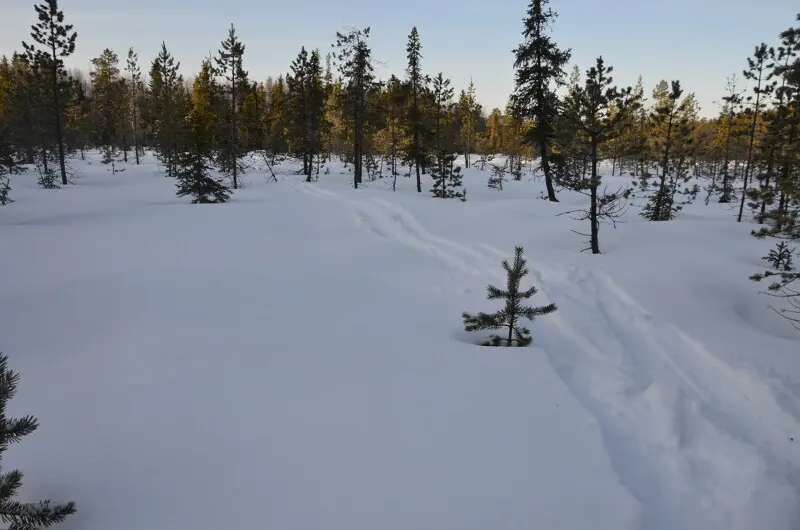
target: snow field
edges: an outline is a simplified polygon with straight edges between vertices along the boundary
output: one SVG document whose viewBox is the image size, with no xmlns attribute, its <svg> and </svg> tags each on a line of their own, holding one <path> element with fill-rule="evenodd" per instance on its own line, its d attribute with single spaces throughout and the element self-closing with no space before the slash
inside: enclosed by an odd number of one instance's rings
<svg viewBox="0 0 800 530">
<path fill-rule="evenodd" d="M 23 379 L 9 412 L 38 416 L 40 431 L 9 450 L 4 464 L 26 472 L 22 498 L 76 500 L 79 512 L 60 527 L 67 529 L 215 528 L 436 530 L 501 529 L 791 530 L 800 527 L 800 337 L 767 307 L 770 302 L 747 277 L 762 267 L 759 258 L 772 243 L 749 237 L 750 224 L 737 225 L 724 205 L 691 205 L 672 223 L 645 223 L 634 207 L 619 228 L 601 227 L 601 256 L 581 254 L 583 225 L 559 214 L 583 203 L 582 196 L 562 191 L 558 205 L 539 200 L 542 182 L 507 182 L 503 192 L 486 189 L 487 172 L 465 170 L 468 202 L 438 200 L 415 193 L 413 179 L 399 178 L 397 193 L 382 179 L 353 191 L 349 173 L 337 165 L 313 184 L 281 167 L 278 183 L 267 183 L 263 171 L 252 170 L 230 204 L 193 206 L 174 198 L 174 186 L 149 159 L 113 177 L 101 164 L 72 161 L 83 177 L 62 191 L 39 191 L 31 174 L 12 180 L 14 204 L 0 211 L 2 349 Z M 534 348 L 484 349 L 461 327 L 460 312 L 495 309 L 485 298 L 485 285 L 505 283 L 500 263 L 517 245 L 523 245 L 531 273 L 527 278 L 541 290 L 534 303 L 556 302 L 560 310 L 533 323 Z"/>
</svg>

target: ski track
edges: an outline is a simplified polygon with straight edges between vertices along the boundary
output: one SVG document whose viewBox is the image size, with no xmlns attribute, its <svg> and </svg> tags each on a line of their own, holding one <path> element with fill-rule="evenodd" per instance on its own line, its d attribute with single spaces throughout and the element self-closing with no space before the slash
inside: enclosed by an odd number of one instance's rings
<svg viewBox="0 0 800 530">
<path fill-rule="evenodd" d="M 552 366 L 569 390 L 598 421 L 610 461 L 622 484 L 643 505 L 643 528 L 649 530 L 747 530 L 769 526 L 771 530 L 800 529 L 800 420 L 796 413 L 800 408 L 797 394 L 783 386 L 778 378 L 761 379 L 754 371 L 737 368 L 720 359 L 683 330 L 650 314 L 607 274 L 574 266 L 559 268 L 540 266 L 529 259 L 529 265 L 543 298 L 560 306 L 535 332 L 535 344 L 543 348 Z M 295 189 L 321 199 L 338 201 L 353 210 L 359 225 L 379 236 L 426 253 L 444 267 L 470 275 L 483 275 L 506 281 L 498 260 L 509 258 L 509 254 L 484 243 L 470 247 L 430 233 L 409 210 L 381 198 L 351 199 L 305 183 Z M 770 520 L 788 521 L 794 522 L 784 529 L 768 525 Z"/>
</svg>

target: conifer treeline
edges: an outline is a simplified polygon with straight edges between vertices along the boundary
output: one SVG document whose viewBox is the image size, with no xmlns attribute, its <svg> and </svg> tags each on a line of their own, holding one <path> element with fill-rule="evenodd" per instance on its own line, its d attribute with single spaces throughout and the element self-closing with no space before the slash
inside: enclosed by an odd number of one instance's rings
<svg viewBox="0 0 800 530">
<path fill-rule="evenodd" d="M 475 162 L 469 155 L 506 155 L 506 171 L 519 179 L 525 167 L 542 171 L 550 201 L 557 201 L 557 189 L 570 188 L 590 196 L 590 208 L 580 215 L 590 221 L 590 248 L 599 253 L 598 223 L 617 214 L 624 192 L 605 189 L 598 167 L 600 161 L 610 161 L 613 174 L 628 174 L 640 180 L 639 192 L 649 199 L 642 215 L 652 220 L 670 220 L 683 204 L 704 191 L 705 198 L 737 206 L 737 218 L 750 213 L 767 226 L 763 234 L 796 233 L 800 132 L 798 128 L 800 28 L 786 29 L 776 46 L 757 45 L 740 80 L 734 74 L 728 82 L 718 118 L 701 120 L 694 94 L 686 92 L 680 81 L 660 81 L 649 91 L 640 77 L 637 86 L 621 89 L 613 83 L 613 68 L 601 57 L 583 74 L 576 65 L 568 76 L 565 69 L 572 52 L 559 49 L 548 34 L 556 17 L 547 0 L 531 0 L 524 22 L 523 42 L 515 51 L 516 87 L 505 108 L 483 112 L 473 84 L 457 94 L 443 73 L 425 73 L 422 39 L 415 27 L 408 36 L 406 72 L 380 82 L 374 77 L 369 28 L 338 33 L 329 53 L 301 48 L 285 74 L 255 82 L 246 69 L 247 51 L 232 25 L 216 56 L 204 60 L 195 79 L 184 79 L 165 42 L 149 65 L 141 64 L 134 48 L 126 51 L 123 65 L 117 52 L 105 48 L 93 60 L 90 74 L 64 69 L 64 59 L 74 51 L 77 36 L 54 0 L 34 6 L 38 19 L 22 51 L 0 58 L 0 166 L 4 175 L 17 163 L 36 164 L 45 188 L 68 183 L 68 155 L 83 156 L 87 149 L 101 149 L 106 163 L 139 162 L 146 148 L 154 150 L 169 176 L 186 173 L 187 150 L 204 160 L 204 175 L 217 168 L 238 188 L 245 153 L 261 152 L 270 162 L 287 155 L 300 159 L 307 181 L 318 178 L 323 162 L 335 155 L 353 166 L 356 188 L 365 174 L 415 177 L 418 191 L 423 192 L 422 175 L 432 175 L 434 197 L 463 197 L 453 155 L 463 154 L 466 167 Z M 692 177 L 705 177 L 704 189 L 686 187 Z M 2 180 L 0 198 L 8 199 L 7 180 Z"/>
</svg>

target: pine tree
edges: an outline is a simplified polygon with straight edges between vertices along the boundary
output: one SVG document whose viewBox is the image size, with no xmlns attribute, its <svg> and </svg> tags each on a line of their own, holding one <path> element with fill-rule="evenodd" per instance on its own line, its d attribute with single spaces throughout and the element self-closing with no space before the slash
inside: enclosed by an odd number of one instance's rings
<svg viewBox="0 0 800 530">
<path fill-rule="evenodd" d="M 103 164 L 112 164 L 112 172 L 124 126 L 125 94 L 121 91 L 119 62 L 117 54 L 106 48 L 99 57 L 94 58 L 91 62 L 94 68 L 90 73 L 92 83 L 93 105 L 92 119 L 95 134 L 94 143 L 103 149 Z"/>
<path fill-rule="evenodd" d="M 474 85 L 471 78 L 467 92 L 462 91 L 459 99 L 460 121 L 460 127 L 459 132 L 461 139 L 461 144 L 463 148 L 466 168 L 470 168 L 470 155 L 475 151 L 476 145 L 478 121 L 479 121 L 481 112 L 481 105 L 477 103 Z"/>
<path fill-rule="evenodd" d="M 363 164 L 363 157 L 365 149 L 365 131 L 369 112 L 368 103 L 368 96 L 377 86 L 374 76 L 374 67 L 370 49 L 367 42 L 371 29 L 368 27 L 362 30 L 352 29 L 345 33 L 337 32 L 335 46 L 337 50 L 336 58 L 339 70 L 346 84 L 343 101 L 346 116 L 352 125 L 353 137 L 354 187 L 358 189 L 358 184 L 362 182 Z"/>
<path fill-rule="evenodd" d="M 14 160 L 11 146 L 7 141 L 5 137 L 5 133 L 2 120 L 0 120 L 0 207 L 13 202 L 10 196 L 11 187 L 8 175 L 17 173 L 19 170 Z"/>
<path fill-rule="evenodd" d="M 512 100 L 514 111 L 519 117 L 534 119 L 536 122 L 532 137 L 538 149 L 550 201 L 557 202 L 549 163 L 550 147 L 551 141 L 555 135 L 554 123 L 558 115 L 559 105 L 556 89 L 563 84 L 565 73 L 564 68 L 571 56 L 571 50 L 561 51 L 548 35 L 552 21 L 558 15 L 547 7 L 549 0 L 531 0 L 524 23 L 523 35 L 526 41 L 515 50 L 515 90 Z"/>
<path fill-rule="evenodd" d="M 127 56 L 126 66 L 126 70 L 129 80 L 130 116 L 131 122 L 136 164 L 140 165 L 140 150 L 142 153 L 140 141 L 140 96 L 142 92 L 141 71 L 138 62 L 138 55 L 133 48 L 129 48 Z"/>
<path fill-rule="evenodd" d="M 67 177 L 62 125 L 63 103 L 63 93 L 68 83 L 63 59 L 74 52 L 77 33 L 73 31 L 73 25 L 64 24 L 64 13 L 58 9 L 58 0 L 47 0 L 43 3 L 34 6 L 38 16 L 38 22 L 32 26 L 31 36 L 41 49 L 36 49 L 35 45 L 23 42 L 23 46 L 33 63 L 34 57 L 39 59 L 49 72 L 49 88 L 51 93 L 54 130 L 54 134 L 57 145 L 62 184 L 68 184 Z"/>
<path fill-rule="evenodd" d="M 221 43 L 222 47 L 219 51 L 216 60 L 216 73 L 222 75 L 227 84 L 227 89 L 228 108 L 225 117 L 225 126 L 228 130 L 228 134 L 221 138 L 221 151 L 220 156 L 222 169 L 232 175 L 234 191 L 239 187 L 238 174 L 241 170 L 240 163 L 241 153 L 239 147 L 239 139 L 237 118 L 241 105 L 241 97 L 242 88 L 247 85 L 247 72 L 243 70 L 242 60 L 245 48 L 236 35 L 234 24 L 230 25 L 227 39 Z"/>
<path fill-rule="evenodd" d="M 753 81 L 757 84 L 753 89 L 755 96 L 754 106 L 752 110 L 752 119 L 749 132 L 749 141 L 740 206 L 737 218 L 737 222 L 741 222 L 747 193 L 751 167 L 753 160 L 757 124 L 763 110 L 762 97 L 771 88 L 763 83 L 768 61 L 773 52 L 769 48 L 763 43 L 756 47 L 753 57 L 747 59 L 748 63 L 748 69 L 743 71 L 744 78 Z M 750 100 L 751 96 L 746 99 Z"/>
<path fill-rule="evenodd" d="M 265 132 L 265 149 L 272 164 L 278 155 L 287 153 L 288 149 L 286 134 L 287 127 L 285 83 L 283 76 L 279 76 L 273 85 L 269 97 L 267 105 L 267 129 Z"/>
<path fill-rule="evenodd" d="M 766 211 L 762 218 L 768 225 L 752 233 L 759 238 L 768 236 L 795 241 L 800 239 L 800 144 L 800 59 L 800 26 L 789 28 L 780 34 L 781 44 L 771 66 L 772 70 L 770 77 L 780 80 L 775 89 L 774 117 L 770 120 L 767 139 L 774 144 L 767 152 L 770 166 L 775 167 L 775 185 L 778 203 L 772 210 Z M 751 276 L 756 281 L 772 278 L 772 282 L 768 287 L 768 294 L 781 300 L 783 305 L 774 309 L 800 331 L 800 290 L 797 286 L 800 281 L 800 275 L 791 260 L 797 249 L 790 249 L 786 243 L 780 242 L 764 259 L 772 266 L 771 270 Z M 800 14 L 796 19 L 800 23 Z"/>
<path fill-rule="evenodd" d="M 725 121 L 724 132 L 724 158 L 722 164 L 722 187 L 719 199 L 719 203 L 729 203 L 734 199 L 733 182 L 733 177 L 730 172 L 731 142 L 735 135 L 734 128 L 734 122 L 738 115 L 742 99 L 736 85 L 736 77 L 735 75 L 728 79 L 726 86 L 727 95 L 722 98 L 723 102 L 722 112 Z"/>
<path fill-rule="evenodd" d="M 3 120 L 8 142 L 22 153 L 24 163 L 33 165 L 37 146 L 41 143 L 42 135 L 40 130 L 42 114 L 44 110 L 39 100 L 43 94 L 39 85 L 39 78 L 33 71 L 33 66 L 28 56 L 24 54 L 14 53 L 7 67 L 6 74 L 10 79 L 7 94 L 4 105 L 4 116 Z M 52 126 L 48 121 L 46 130 L 52 130 Z"/>
<path fill-rule="evenodd" d="M 651 196 L 641 215 L 650 221 L 664 221 L 672 219 L 676 211 L 680 209 L 681 205 L 674 205 L 678 182 L 686 181 L 688 173 L 687 163 L 695 119 L 694 98 L 691 94 L 681 101 L 683 91 L 679 81 L 672 81 L 671 85 L 667 85 L 666 81 L 662 81 L 654 92 L 656 106 L 651 121 L 651 132 L 655 138 L 656 147 L 659 152 L 661 169 L 658 190 Z M 642 187 L 646 187 L 648 174 L 642 176 Z"/>
<path fill-rule="evenodd" d="M 81 160 L 85 160 L 85 151 L 91 140 L 92 134 L 89 116 L 91 111 L 92 100 L 90 96 L 90 87 L 79 71 L 72 78 L 72 88 L 70 92 L 70 97 L 67 107 L 65 126 L 65 140 L 70 150 L 81 150 Z"/>
<path fill-rule="evenodd" d="M 502 146 L 502 114 L 499 108 L 494 108 L 487 119 L 487 148 L 490 154 L 495 155 L 501 152 Z"/>
<path fill-rule="evenodd" d="M 44 527 L 48 527 L 61 522 L 76 511 L 75 502 L 55 503 L 49 500 L 25 503 L 13 500 L 22 483 L 23 475 L 18 469 L 0 475 L 0 520 L 9 524 L 8 528 L 15 530 L 33 530 Z M 26 416 L 19 418 L 6 418 L 8 402 L 15 396 L 20 375 L 8 368 L 8 357 L 0 352 L 0 422 L 4 426 L 0 435 L 0 456 L 13 443 L 19 442 L 24 437 L 34 432 L 39 426 L 37 419 L 31 416 Z"/>
<path fill-rule="evenodd" d="M 487 288 L 489 300 L 505 300 L 505 306 L 502 310 L 489 314 L 481 312 L 475 315 L 466 312 L 462 313 L 465 328 L 468 332 L 501 329 L 508 329 L 505 337 L 495 334 L 490 335 L 489 339 L 482 344 L 486 346 L 515 346 L 522 347 L 530 345 L 532 341 L 529 329 L 520 325 L 522 319 L 534 320 L 536 316 L 548 314 L 557 310 L 556 304 L 535 307 L 523 305 L 525 300 L 530 298 L 538 292 L 534 286 L 524 291 L 520 291 L 521 280 L 529 273 L 523 254 L 523 247 L 516 247 L 513 266 L 506 259 L 501 263 L 507 274 L 507 285 L 505 291 L 491 285 Z"/>
<path fill-rule="evenodd" d="M 598 190 L 602 182 L 598 169 L 600 158 L 599 152 L 604 143 L 620 134 L 619 127 L 635 109 L 639 103 L 633 98 L 631 87 L 621 90 L 614 86 L 611 74 L 614 67 L 606 66 L 603 58 L 599 57 L 596 62 L 586 73 L 584 86 L 575 86 L 567 99 L 564 123 L 566 127 L 561 134 L 571 138 L 577 135 L 585 137 L 588 148 L 591 173 L 588 179 L 581 175 L 573 175 L 569 184 L 572 189 L 588 194 L 590 198 L 589 210 L 580 210 L 579 220 L 588 220 L 590 224 L 590 248 L 593 254 L 600 254 L 599 237 L 599 227 L 601 219 L 613 219 L 620 214 L 620 200 L 627 198 L 628 193 L 600 194 Z"/>
<path fill-rule="evenodd" d="M 406 71 L 410 94 L 409 103 L 408 123 L 411 137 L 407 157 L 409 161 L 414 164 L 416 173 L 417 192 L 422 193 L 421 176 L 421 168 L 424 164 L 424 149 L 423 144 L 424 128 L 420 102 L 421 96 L 427 86 L 428 78 L 423 75 L 421 67 L 422 48 L 417 29 L 414 25 L 409 36 L 406 50 L 408 63 Z"/>
<path fill-rule="evenodd" d="M 212 68 L 208 61 L 204 61 L 200 73 L 194 81 L 192 109 L 188 117 L 185 143 L 176 155 L 176 175 L 177 197 L 193 196 L 192 203 L 223 203 L 229 200 L 230 192 L 221 180 L 212 176 L 213 136 L 213 126 L 215 117 L 213 113 L 214 102 Z"/>
</svg>

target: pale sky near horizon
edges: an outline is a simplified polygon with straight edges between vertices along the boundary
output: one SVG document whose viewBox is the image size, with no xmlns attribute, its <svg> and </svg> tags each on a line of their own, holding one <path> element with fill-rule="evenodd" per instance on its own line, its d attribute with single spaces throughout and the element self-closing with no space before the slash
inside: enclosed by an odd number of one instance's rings
<svg viewBox="0 0 800 530">
<path fill-rule="evenodd" d="M 330 51 L 336 32 L 347 26 L 370 27 L 373 56 L 383 63 L 376 71 L 384 79 L 393 73 L 404 76 L 406 40 L 412 26 L 417 25 L 423 46 L 423 70 L 431 75 L 441 70 L 459 92 L 473 79 L 479 99 L 485 111 L 504 106 L 513 87 L 513 49 L 521 43 L 522 22 L 529 0 L 408 0 L 401 2 L 358 0 L 295 0 L 287 3 L 270 0 L 230 0 L 223 2 L 199 0 L 61 0 L 66 20 L 78 31 L 77 50 L 66 64 L 88 71 L 90 59 L 107 47 L 118 53 L 122 63 L 129 47 L 137 49 L 144 73 L 163 40 L 181 65 L 182 74 L 189 76 L 197 71 L 203 58 L 215 53 L 233 21 L 246 48 L 244 61 L 251 78 L 259 81 L 285 73 L 302 46 L 320 49 L 323 55 Z M 734 73 L 739 77 L 756 44 L 778 45 L 778 33 L 794 25 L 800 7 L 795 0 L 765 0 L 755 5 L 747 0 L 553 0 L 550 5 L 559 15 L 553 26 L 553 37 L 561 48 L 572 48 L 572 61 L 585 70 L 601 54 L 615 69 L 615 81 L 622 85 L 633 85 L 641 73 L 648 94 L 660 79 L 679 79 L 686 92 L 695 92 L 704 115 L 715 115 L 727 77 Z M 21 40 L 29 40 L 30 25 L 37 21 L 32 1 L 24 0 L 2 0 L 0 7 L 0 56 L 21 49 Z"/>
</svg>

